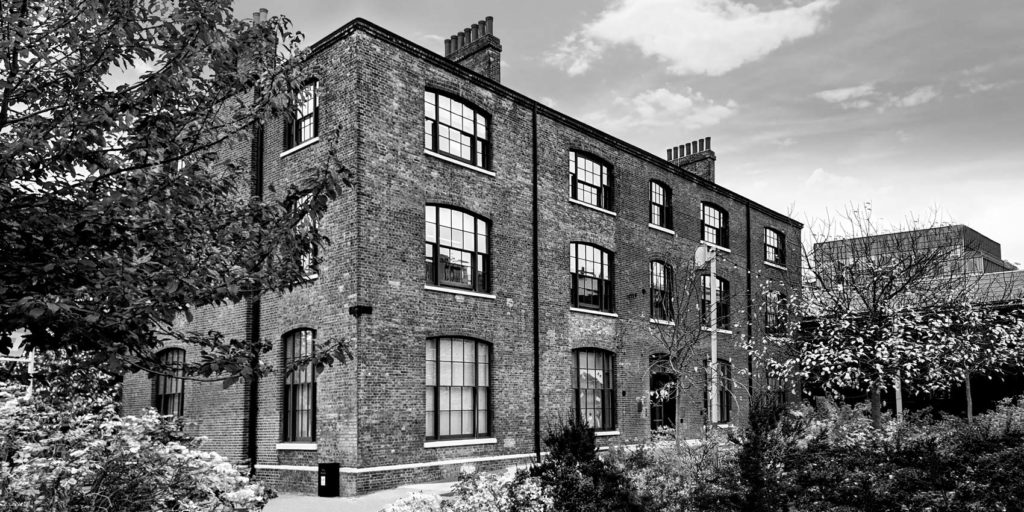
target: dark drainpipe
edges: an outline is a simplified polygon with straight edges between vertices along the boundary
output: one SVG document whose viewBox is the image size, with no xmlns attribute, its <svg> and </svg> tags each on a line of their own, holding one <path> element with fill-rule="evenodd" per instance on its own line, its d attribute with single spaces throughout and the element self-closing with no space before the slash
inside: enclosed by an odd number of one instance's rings
<svg viewBox="0 0 1024 512">
<path fill-rule="evenodd" d="M 746 268 L 746 309 L 747 339 L 749 344 L 752 338 L 752 310 L 753 306 L 752 293 L 752 249 L 751 236 L 752 232 L 751 221 L 751 211 L 749 202 L 745 202 L 746 232 L 746 259 L 747 263 Z M 748 350 L 747 358 L 748 360 L 748 395 L 751 400 L 753 397 L 753 361 L 752 356 Z"/>
<path fill-rule="evenodd" d="M 539 250 L 538 246 L 539 232 L 538 177 L 538 143 L 537 106 L 535 103 L 532 108 L 532 263 L 533 285 L 533 338 L 534 360 L 534 445 L 538 463 L 541 463 L 541 436 L 540 432 L 541 424 L 540 415 L 541 411 L 540 398 L 540 347 L 539 300 Z"/>
<path fill-rule="evenodd" d="M 246 421 L 247 451 L 247 456 L 250 462 L 250 475 L 255 477 L 258 451 L 257 435 L 258 431 L 259 378 L 253 375 L 248 384 L 248 416 Z M 264 127 L 262 123 L 258 123 L 254 128 L 251 159 L 252 185 L 252 195 L 258 198 L 263 199 L 263 179 Z M 261 307 L 260 296 L 258 291 L 249 302 L 250 312 L 250 343 L 255 347 L 261 339 Z"/>
</svg>

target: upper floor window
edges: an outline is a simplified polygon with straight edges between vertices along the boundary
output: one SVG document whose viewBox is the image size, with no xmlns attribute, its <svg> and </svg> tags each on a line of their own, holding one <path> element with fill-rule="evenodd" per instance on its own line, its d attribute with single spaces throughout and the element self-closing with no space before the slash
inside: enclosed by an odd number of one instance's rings
<svg viewBox="0 0 1024 512">
<path fill-rule="evenodd" d="M 616 428 L 615 408 L 614 355 L 610 352 L 598 349 L 576 349 L 574 353 L 573 383 L 574 399 L 573 406 L 579 420 L 589 427 L 599 431 L 610 431 Z"/>
<path fill-rule="evenodd" d="M 158 354 L 157 358 L 161 366 L 161 373 L 155 375 L 153 398 L 153 404 L 159 414 L 183 416 L 184 392 L 184 378 L 185 350 L 178 348 L 170 348 L 162 351 Z"/>
<path fill-rule="evenodd" d="M 764 248 L 765 254 L 765 261 L 771 263 L 782 266 L 785 266 L 785 238 L 783 233 L 771 228 L 765 228 L 765 244 Z"/>
<path fill-rule="evenodd" d="M 485 113 L 461 101 L 437 92 L 424 91 L 424 110 L 425 114 L 424 129 L 424 141 L 426 149 L 460 160 L 485 169 L 490 168 L 489 118 Z"/>
<path fill-rule="evenodd" d="M 610 166 L 598 160 L 594 157 L 574 151 L 569 151 L 569 170 L 571 177 L 571 198 L 605 210 L 613 211 L 613 199 L 611 173 Z"/>
<path fill-rule="evenodd" d="M 701 218 L 702 226 L 702 231 L 701 240 L 705 241 L 718 246 L 728 248 L 729 246 L 728 214 L 725 210 L 710 203 L 702 203 L 702 214 Z"/>
<path fill-rule="evenodd" d="M 319 266 L 318 254 L 319 249 L 316 243 L 309 243 L 303 250 L 300 257 L 300 264 L 308 279 L 317 278 Z M 306 213 L 296 226 L 296 231 L 303 235 L 307 235 L 314 232 L 318 229 L 318 223 L 314 214 Z M 299 199 L 298 204 L 300 208 L 308 208 L 312 197 L 307 195 Z"/>
<path fill-rule="evenodd" d="M 571 290 L 572 306 L 608 312 L 613 312 L 612 254 L 596 246 L 583 243 L 570 243 L 570 270 L 572 277 Z"/>
<path fill-rule="evenodd" d="M 428 339 L 426 346 L 425 387 L 425 435 L 428 440 L 480 437 L 490 435 L 490 345 L 484 342 L 466 338 L 445 337 Z"/>
<path fill-rule="evenodd" d="M 489 291 L 490 269 L 488 223 L 485 219 L 463 211 L 443 206 L 427 205 L 425 209 L 425 260 L 426 280 L 428 284 L 460 288 L 485 293 Z"/>
<path fill-rule="evenodd" d="M 765 308 L 764 329 L 766 334 L 771 335 L 784 335 L 787 329 L 786 320 L 786 297 L 779 292 L 773 291 L 765 294 Z"/>
<path fill-rule="evenodd" d="M 292 332 L 284 337 L 284 360 L 285 378 L 284 382 L 282 442 L 315 442 L 316 426 L 316 388 L 315 373 L 312 363 L 295 368 L 288 374 L 288 369 L 312 354 L 315 334 L 313 330 L 303 329 Z"/>
<path fill-rule="evenodd" d="M 657 181 L 650 181 L 650 223 L 667 229 L 672 229 L 672 213 L 671 190 L 665 185 Z"/>
<path fill-rule="evenodd" d="M 314 79 L 304 86 L 296 99 L 296 110 L 292 119 L 286 120 L 284 131 L 284 149 L 286 150 L 304 143 L 318 136 L 319 118 L 318 87 L 318 82 Z"/>
<path fill-rule="evenodd" d="M 717 286 L 716 298 L 717 308 L 716 320 L 715 324 L 718 329 L 729 329 L 730 323 L 730 286 L 728 281 L 722 278 L 716 276 Z M 703 325 L 709 327 L 712 325 L 709 313 L 711 309 L 711 299 L 710 276 L 702 275 L 703 296 L 701 303 L 701 316 Z"/>
<path fill-rule="evenodd" d="M 732 400 L 732 364 L 729 360 L 720 359 L 714 371 L 709 371 L 704 404 L 709 417 L 708 422 L 713 423 L 723 424 L 731 422 Z M 713 379 L 715 383 L 715 393 L 712 395 L 711 383 Z M 712 411 L 717 412 L 717 421 L 713 416 Z M 705 361 L 706 368 L 709 362 Z"/>
<path fill-rule="evenodd" d="M 670 321 L 673 319 L 672 297 L 672 267 L 660 261 L 651 261 L 650 308 L 650 318 L 659 320 Z"/>
</svg>

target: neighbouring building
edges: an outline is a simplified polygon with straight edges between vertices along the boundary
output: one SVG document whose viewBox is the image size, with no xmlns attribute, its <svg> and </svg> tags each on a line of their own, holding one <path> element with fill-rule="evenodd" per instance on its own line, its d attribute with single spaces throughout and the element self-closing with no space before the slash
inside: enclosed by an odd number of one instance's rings
<svg viewBox="0 0 1024 512">
<path fill-rule="evenodd" d="M 313 45 L 306 64 L 317 71 L 294 120 L 269 120 L 251 147 L 224 148 L 225 154 L 249 161 L 255 192 L 279 191 L 334 154 L 353 172 L 352 184 L 318 222 L 333 243 L 319 250 L 316 270 L 299 288 L 234 305 L 196 311 L 190 329 L 218 329 L 231 338 L 275 339 L 274 365 L 307 352 L 314 338 L 349 338 L 355 359 L 315 375 L 309 371 L 231 387 L 136 374 L 124 378 L 124 411 L 131 414 L 153 405 L 163 412 L 182 415 L 211 440 L 207 446 L 242 464 L 254 460 L 258 475 L 279 489 L 315 493 L 320 463 L 338 464 L 341 494 L 352 495 L 407 482 L 453 476 L 464 463 L 493 468 L 537 459 L 545 449 L 541 440 L 547 428 L 576 413 L 596 429 L 601 443 L 632 443 L 649 437 L 652 424 L 651 362 L 659 353 L 642 331 L 663 318 L 673 290 L 666 282 L 673 266 L 692 261 L 698 246 L 717 246 L 720 303 L 719 365 L 739 381 L 750 363 L 739 341 L 760 331 L 762 283 L 799 287 L 800 223 L 715 183 L 715 156 L 708 137 L 675 147 L 662 159 L 499 84 L 501 46 L 489 17 L 447 40 L 444 57 L 362 19 L 352 21 Z M 750 386 L 720 384 L 729 399 L 717 402 L 724 425 L 744 425 Z M 703 389 L 681 398 L 683 431 L 696 437 L 706 422 Z M 160 356 L 171 362 L 198 357 L 187 346 L 167 348 Z"/>
</svg>

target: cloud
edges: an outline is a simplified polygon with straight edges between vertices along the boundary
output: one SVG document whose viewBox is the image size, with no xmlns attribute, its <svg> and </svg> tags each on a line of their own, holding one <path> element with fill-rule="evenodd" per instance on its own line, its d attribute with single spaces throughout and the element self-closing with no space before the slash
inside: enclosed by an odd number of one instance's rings
<svg viewBox="0 0 1024 512">
<path fill-rule="evenodd" d="M 813 95 L 829 103 L 838 103 L 844 108 L 865 108 L 860 106 L 867 102 L 870 107 L 870 101 L 863 99 L 866 96 L 871 96 L 875 94 L 874 85 L 869 83 L 857 86 L 821 91 Z"/>
<path fill-rule="evenodd" d="M 891 105 L 898 107 L 913 107 L 927 103 L 938 97 L 939 93 L 933 86 L 924 86 L 915 89 L 905 96 L 898 98 L 893 98 Z"/>
<path fill-rule="evenodd" d="M 822 168 L 816 168 L 805 181 L 804 185 L 811 188 L 830 187 L 846 187 L 858 184 L 859 180 L 853 177 L 833 174 L 826 171 Z"/>
<path fill-rule="evenodd" d="M 828 103 L 837 104 L 844 109 L 864 109 L 875 107 L 880 113 L 891 107 L 898 108 L 906 108 L 915 107 L 930 102 L 939 96 L 939 91 L 932 85 L 922 86 L 900 95 L 877 90 L 874 84 L 869 83 L 856 86 L 820 91 L 814 94 L 814 96 Z"/>
<path fill-rule="evenodd" d="M 717 124 L 724 119 L 733 115 L 738 109 L 737 102 L 730 100 L 722 104 L 706 98 L 700 93 L 688 88 L 682 93 L 676 93 L 664 88 L 660 88 L 642 92 L 630 98 L 618 97 L 613 100 L 611 107 L 583 116 L 585 121 L 599 128 L 615 131 L 641 127 L 679 127 L 685 129 L 694 129 Z"/>
<path fill-rule="evenodd" d="M 610 46 L 631 45 L 638 47 L 644 55 L 655 57 L 668 64 L 668 71 L 676 75 L 703 74 L 717 76 L 764 57 L 784 44 L 815 34 L 822 27 L 824 15 L 837 4 L 839 0 L 815 0 L 800 6 L 790 5 L 774 10 L 761 10 L 753 4 L 730 0 L 619 0 L 614 6 L 600 14 L 598 18 L 565 38 L 557 48 L 546 56 L 546 61 L 573 75 L 584 73 Z"/>
</svg>

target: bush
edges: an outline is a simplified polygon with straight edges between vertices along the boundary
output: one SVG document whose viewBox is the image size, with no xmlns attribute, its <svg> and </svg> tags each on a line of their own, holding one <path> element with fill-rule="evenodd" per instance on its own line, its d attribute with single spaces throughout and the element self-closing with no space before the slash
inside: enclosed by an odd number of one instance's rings
<svg viewBox="0 0 1024 512">
<path fill-rule="evenodd" d="M 629 491 L 629 483 L 624 474 L 615 466 L 607 464 L 597 456 L 594 431 L 573 416 L 569 421 L 548 432 L 544 440 L 549 449 L 550 456 L 541 463 L 530 468 L 529 475 L 537 479 L 554 499 L 554 510 L 561 512 L 593 512 L 610 510 L 623 511 L 644 510 L 632 498 Z"/>
<path fill-rule="evenodd" d="M 178 425 L 151 412 L 143 417 L 120 417 L 113 404 L 100 405 L 94 400 L 80 398 L 63 402 L 49 403 L 39 398 L 29 401 L 14 397 L 24 393 L 15 386 L 0 396 L 0 455 L 0 499 L 6 511 L 107 511 L 111 510 L 158 511 L 209 511 L 260 510 L 270 495 L 260 484 L 252 484 L 225 459 L 212 452 L 200 451 L 201 441 L 181 433 Z"/>
</svg>

